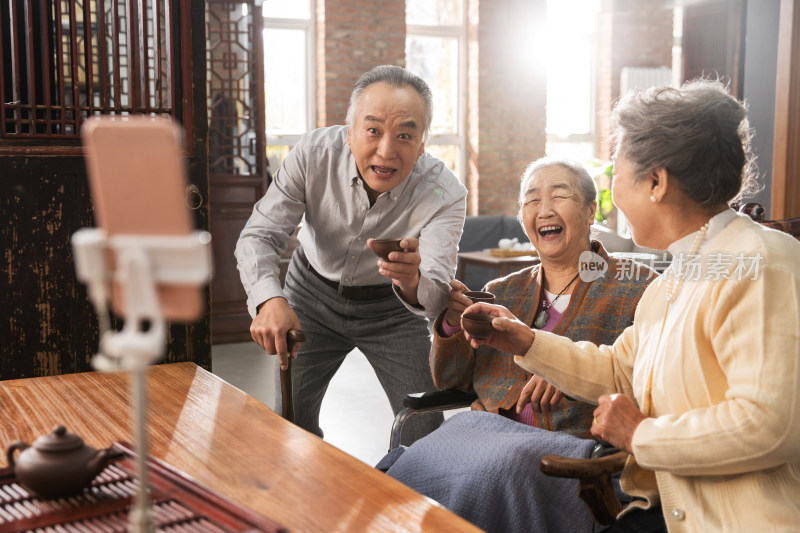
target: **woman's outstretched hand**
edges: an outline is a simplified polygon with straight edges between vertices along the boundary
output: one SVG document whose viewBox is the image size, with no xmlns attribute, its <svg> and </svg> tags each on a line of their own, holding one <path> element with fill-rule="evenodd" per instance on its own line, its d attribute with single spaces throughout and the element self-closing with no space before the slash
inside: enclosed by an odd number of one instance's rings
<svg viewBox="0 0 800 533">
<path fill-rule="evenodd" d="M 501 351 L 514 355 L 524 355 L 528 350 L 533 342 L 535 335 L 534 331 L 528 326 L 515 317 L 510 311 L 503 306 L 483 303 L 476 303 L 464 310 L 464 314 L 475 312 L 491 314 L 495 317 L 492 322 L 494 331 L 485 339 L 476 339 L 471 336 L 462 325 L 466 338 L 475 349 L 483 344 L 487 344 Z"/>
</svg>

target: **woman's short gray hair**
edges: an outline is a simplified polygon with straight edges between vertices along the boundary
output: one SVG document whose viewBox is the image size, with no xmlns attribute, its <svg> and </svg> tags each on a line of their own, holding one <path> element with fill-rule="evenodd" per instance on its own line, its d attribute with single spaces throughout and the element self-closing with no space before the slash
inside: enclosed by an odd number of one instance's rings
<svg viewBox="0 0 800 533">
<path fill-rule="evenodd" d="M 518 217 L 521 221 L 521 211 L 524 204 L 524 200 L 528 185 L 535 173 L 543 169 L 553 167 L 560 167 L 565 173 L 571 177 L 580 194 L 582 207 L 586 208 L 590 207 L 597 198 L 597 188 L 596 184 L 584 166 L 570 159 L 558 157 L 544 157 L 530 163 L 526 168 L 522 175 L 519 197 L 519 210 Z"/>
<path fill-rule="evenodd" d="M 433 99 L 432 92 L 428 84 L 420 77 L 401 67 L 392 65 L 380 65 L 365 73 L 357 80 L 352 91 L 346 115 L 346 124 L 351 127 L 353 126 L 359 99 L 364 90 L 372 84 L 382 82 L 395 87 L 412 87 L 422 98 L 424 106 L 424 126 L 423 139 L 427 139 L 432 120 L 433 108 Z"/>
<path fill-rule="evenodd" d="M 721 82 L 707 79 L 696 79 L 685 83 L 680 89 L 661 87 L 631 92 L 621 99 L 612 113 L 612 136 L 621 154 L 633 164 L 636 179 L 640 179 L 661 168 L 665 169 L 683 193 L 703 206 L 717 206 L 756 191 L 755 160 L 750 147 L 751 134 L 745 105 L 731 96 L 727 89 Z"/>
</svg>

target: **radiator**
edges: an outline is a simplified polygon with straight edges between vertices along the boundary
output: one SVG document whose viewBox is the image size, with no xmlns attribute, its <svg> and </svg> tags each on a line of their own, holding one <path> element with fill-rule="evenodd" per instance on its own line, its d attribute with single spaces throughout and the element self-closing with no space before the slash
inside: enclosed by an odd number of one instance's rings
<svg viewBox="0 0 800 533">
<path fill-rule="evenodd" d="M 625 67 L 621 69 L 620 80 L 620 97 L 632 90 L 639 89 L 645 89 L 656 86 L 672 85 L 672 70 L 667 67 L 646 68 L 630 67 Z"/>
</svg>

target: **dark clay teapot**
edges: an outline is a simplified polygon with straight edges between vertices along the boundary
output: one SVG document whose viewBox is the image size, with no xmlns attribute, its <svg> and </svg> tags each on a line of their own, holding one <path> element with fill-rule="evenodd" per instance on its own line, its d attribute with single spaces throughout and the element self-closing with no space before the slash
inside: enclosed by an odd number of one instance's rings
<svg viewBox="0 0 800 533">
<path fill-rule="evenodd" d="M 42 498 L 57 498 L 71 496 L 81 492 L 109 463 L 117 454 L 111 450 L 97 450 L 85 444 L 79 436 L 67 432 L 64 426 L 59 425 L 49 434 L 41 436 L 31 446 L 21 441 L 13 442 L 8 448 L 6 453 L 9 466 L 14 470 L 17 480 L 29 491 Z M 14 454 L 17 449 L 22 451 L 15 461 Z"/>
</svg>

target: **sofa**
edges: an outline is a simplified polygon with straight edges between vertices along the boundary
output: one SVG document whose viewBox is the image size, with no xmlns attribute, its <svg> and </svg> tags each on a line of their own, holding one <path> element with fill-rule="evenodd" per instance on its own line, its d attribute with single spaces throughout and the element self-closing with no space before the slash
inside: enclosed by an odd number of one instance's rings
<svg viewBox="0 0 800 533">
<path fill-rule="evenodd" d="M 634 243 L 633 239 L 629 236 L 622 235 L 601 224 L 593 224 L 591 231 L 593 239 L 601 242 L 608 253 L 618 257 L 627 257 L 644 263 L 661 273 L 668 265 L 671 260 L 671 256 L 665 251 L 642 247 Z"/>
<path fill-rule="evenodd" d="M 466 252 L 479 251 L 498 247 L 499 240 L 505 238 L 511 239 L 517 238 L 520 243 L 530 242 L 516 217 L 505 215 L 480 215 L 478 216 L 467 216 L 464 225 L 464 229 L 459 244 L 459 252 Z M 466 269 L 464 283 L 472 290 L 481 290 L 486 283 L 497 277 L 497 271 L 494 269 L 476 266 Z"/>
<path fill-rule="evenodd" d="M 498 247 L 500 239 L 506 238 L 510 239 L 517 238 L 520 243 L 530 242 L 516 217 L 505 215 L 480 215 L 466 217 L 464 228 L 459 244 L 459 252 L 480 251 Z M 608 253 L 618 256 L 625 256 L 650 263 L 649 259 L 653 256 L 661 260 L 664 252 L 638 246 L 633 241 L 631 237 L 621 235 L 602 224 L 593 224 L 591 230 L 592 238 L 601 242 Z M 464 283 L 472 290 L 480 290 L 487 283 L 497 277 L 497 270 L 476 266 L 471 266 L 466 270 Z M 654 265 L 660 272 L 665 265 L 663 261 L 654 261 Z"/>
</svg>

